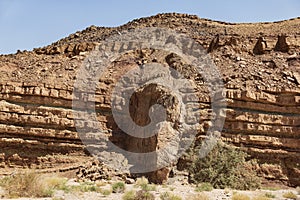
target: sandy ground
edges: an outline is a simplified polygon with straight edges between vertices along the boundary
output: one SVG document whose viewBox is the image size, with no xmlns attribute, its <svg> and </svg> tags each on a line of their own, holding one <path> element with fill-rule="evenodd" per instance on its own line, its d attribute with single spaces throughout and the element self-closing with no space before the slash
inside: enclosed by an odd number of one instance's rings
<svg viewBox="0 0 300 200">
<path fill-rule="evenodd" d="M 232 199 L 232 195 L 235 193 L 240 193 L 245 194 L 253 199 L 255 197 L 259 196 L 263 196 L 267 193 L 274 195 L 276 200 L 284 200 L 287 198 L 283 198 L 283 194 L 290 191 L 297 195 L 297 190 L 292 188 L 291 189 L 273 190 L 263 190 L 247 191 L 227 190 L 215 189 L 209 192 L 203 192 L 212 200 L 228 200 Z M 35 200 L 50 200 L 54 199 L 59 200 L 93 200 L 97 199 L 110 200 L 115 200 L 122 199 L 123 193 L 112 193 L 106 197 L 100 193 L 95 192 L 77 193 L 66 193 L 62 191 L 57 191 L 52 198 L 39 198 Z M 182 197 L 183 200 L 189 200 L 192 195 L 199 193 L 195 191 L 195 187 L 190 185 L 181 185 L 181 182 L 173 182 L 173 184 L 163 185 L 156 185 L 156 191 L 151 191 L 152 194 L 154 194 L 156 199 L 159 200 L 162 193 L 168 192 L 175 195 Z M 126 184 L 126 191 L 134 190 L 137 191 L 141 189 L 133 184 Z M 106 185 L 100 188 L 107 189 L 111 189 L 111 183 Z M 34 200 L 34 198 L 19 198 L 19 200 Z M 300 200 L 300 195 L 298 195 L 296 199 Z"/>
</svg>

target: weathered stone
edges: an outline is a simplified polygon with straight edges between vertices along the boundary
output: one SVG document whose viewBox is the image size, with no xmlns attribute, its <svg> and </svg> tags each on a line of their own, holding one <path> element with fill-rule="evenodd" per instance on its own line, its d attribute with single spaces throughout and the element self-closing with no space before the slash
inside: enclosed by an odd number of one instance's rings
<svg viewBox="0 0 300 200">
<path fill-rule="evenodd" d="M 300 85 L 300 74 L 297 72 L 293 72 L 293 76 L 295 79 L 298 85 Z"/>
<path fill-rule="evenodd" d="M 278 36 L 278 39 L 276 45 L 274 49 L 276 51 L 284 52 L 288 52 L 289 50 L 289 45 L 288 45 L 286 40 L 287 36 L 283 35 L 279 35 L 281 36 Z"/>
<path fill-rule="evenodd" d="M 217 37 L 216 35 L 210 43 L 207 51 L 209 53 L 210 53 L 217 49 L 219 46 L 219 35 L 217 35 Z"/>
<path fill-rule="evenodd" d="M 265 53 L 265 49 L 267 48 L 267 44 L 266 40 L 262 37 L 259 37 L 253 49 L 253 53 L 257 55 L 261 55 Z"/>
</svg>

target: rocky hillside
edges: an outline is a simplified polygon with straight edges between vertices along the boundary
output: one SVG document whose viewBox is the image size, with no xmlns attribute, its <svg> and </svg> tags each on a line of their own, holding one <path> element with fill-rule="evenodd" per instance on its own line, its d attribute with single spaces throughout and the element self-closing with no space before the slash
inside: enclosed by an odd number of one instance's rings
<svg viewBox="0 0 300 200">
<path fill-rule="evenodd" d="M 187 35 L 195 40 L 205 48 L 220 71 L 226 90 L 226 99 L 227 103 L 225 124 L 221 135 L 222 139 L 250 153 L 253 157 L 258 159 L 260 172 L 265 178 L 282 182 L 293 186 L 300 185 L 300 35 L 300 18 L 271 23 L 258 23 L 234 24 L 201 19 L 196 16 L 183 14 L 159 14 L 151 17 L 138 19 L 116 28 L 108 28 L 92 26 L 82 31 L 77 32 L 48 46 L 14 54 L 0 56 L 0 159 L 1 173 L 8 173 L 17 168 L 34 168 L 46 170 L 67 170 L 77 168 L 90 158 L 87 154 L 76 130 L 75 123 L 76 116 L 72 111 L 73 86 L 79 68 L 91 51 L 107 37 L 119 34 L 125 30 L 147 27 L 155 27 L 168 28 Z M 136 152 L 140 142 L 133 140 L 120 131 L 113 120 L 110 108 L 111 102 L 110 98 L 113 86 L 120 74 L 146 60 L 159 62 L 172 67 L 177 66 L 183 71 L 187 70 L 189 77 L 200 87 L 199 77 L 192 75 L 181 60 L 174 55 L 147 50 L 144 53 L 134 52 L 111 64 L 106 77 L 100 80 L 99 87 L 96 92 L 97 99 L 87 101 L 96 101 L 97 119 L 103 128 L 112 134 L 112 139 L 117 145 Z M 210 100 L 207 94 L 199 92 L 203 125 L 196 138 L 201 140 L 208 126 L 207 119 L 211 110 L 210 105 Z M 148 97 L 161 95 L 158 89 L 148 90 Z M 182 157 L 177 164 L 179 168 L 184 168 L 188 158 Z M 76 119 L 76 127 L 93 127 L 93 125 L 81 124 Z M 137 95 L 135 101 L 145 104 L 142 95 Z M 138 118 L 138 107 L 134 111 L 133 118 Z M 163 143 L 165 139 L 162 135 L 157 143 Z M 144 124 L 148 121 L 144 118 L 139 123 Z"/>
</svg>

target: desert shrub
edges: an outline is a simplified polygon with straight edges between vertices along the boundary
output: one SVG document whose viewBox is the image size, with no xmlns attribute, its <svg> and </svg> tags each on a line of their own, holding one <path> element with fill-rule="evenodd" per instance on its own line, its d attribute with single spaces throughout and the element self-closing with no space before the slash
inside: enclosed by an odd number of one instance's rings
<svg viewBox="0 0 300 200">
<path fill-rule="evenodd" d="M 271 199 L 265 196 L 258 196 L 256 197 L 255 197 L 251 200 L 269 200 Z"/>
<path fill-rule="evenodd" d="M 135 191 L 131 190 L 129 191 L 127 191 L 122 197 L 123 200 L 135 200 Z"/>
<path fill-rule="evenodd" d="M 260 187 L 260 179 L 257 174 L 252 168 L 253 164 L 249 160 L 247 163 L 246 159 L 248 156 L 246 153 L 231 146 L 225 144 L 219 141 L 212 150 L 205 158 L 197 158 L 193 163 L 190 168 L 191 180 L 196 183 L 207 182 L 211 184 L 215 188 L 222 188 L 229 187 L 235 189 L 245 190 L 254 189 Z"/>
<path fill-rule="evenodd" d="M 275 198 L 276 196 L 274 194 L 270 193 L 265 193 L 265 195 L 264 196 L 268 198 Z"/>
<path fill-rule="evenodd" d="M 157 189 L 156 190 L 156 185 L 152 184 L 149 184 L 141 186 L 141 189 L 147 191 L 156 191 Z"/>
<path fill-rule="evenodd" d="M 42 190 L 38 187 L 37 181 L 39 177 L 36 173 L 28 172 L 24 174 L 16 174 L 12 176 L 8 176 L 1 179 L 0 184 L 1 187 L 3 187 L 7 194 L 9 198 L 26 197 L 40 197 L 40 191 L 36 191 L 38 190 Z"/>
<path fill-rule="evenodd" d="M 182 200 L 182 198 L 176 195 L 172 194 L 168 192 L 165 192 L 161 194 L 160 197 L 161 200 Z"/>
<path fill-rule="evenodd" d="M 66 185 L 68 179 L 60 177 L 53 175 L 55 176 L 41 176 L 38 182 L 39 182 L 42 191 L 41 195 L 42 194 L 41 196 L 46 197 L 51 197 L 54 193 L 55 190 L 62 190 L 67 192 L 71 189 Z"/>
<path fill-rule="evenodd" d="M 187 198 L 190 200 L 209 200 L 209 198 L 206 194 L 202 193 L 197 193 L 199 194 L 192 195 Z"/>
<path fill-rule="evenodd" d="M 292 192 L 287 192 L 283 194 L 283 197 L 286 198 L 291 199 L 295 199 L 296 200 L 297 199 L 297 195 Z"/>
<path fill-rule="evenodd" d="M 135 185 L 138 186 L 146 185 L 150 183 L 149 182 L 148 179 L 143 176 L 144 177 L 138 178 L 137 179 Z"/>
<path fill-rule="evenodd" d="M 120 193 L 125 191 L 125 183 L 123 182 L 117 182 L 113 184 L 112 187 L 112 192 L 116 193 Z"/>
<path fill-rule="evenodd" d="M 108 189 L 104 189 L 100 190 L 101 194 L 105 196 L 109 196 L 112 192 L 112 190 Z"/>
<path fill-rule="evenodd" d="M 73 191 L 88 192 L 101 192 L 100 188 L 95 185 L 94 183 L 88 182 L 83 182 L 78 186 L 72 186 L 71 189 Z"/>
<path fill-rule="evenodd" d="M 196 187 L 195 191 L 199 192 L 208 191 L 212 191 L 213 190 L 213 186 L 209 183 L 202 183 Z"/>
<path fill-rule="evenodd" d="M 244 194 L 237 193 L 232 196 L 232 200 L 250 200 L 250 197 Z"/>
<path fill-rule="evenodd" d="M 52 176 L 48 177 L 34 172 L 28 172 L 21 174 L 21 173 L 10 176 L 5 177 L 0 180 L 0 186 L 3 187 L 6 192 L 8 197 L 12 198 L 23 197 L 51 197 L 53 194 L 55 190 L 67 190 L 68 188 L 66 185 L 67 180 L 56 176 Z"/>
<path fill-rule="evenodd" d="M 155 196 L 151 193 L 148 191 L 140 190 L 136 192 L 135 199 L 133 200 L 155 200 Z"/>
<path fill-rule="evenodd" d="M 53 197 L 52 200 L 66 200 L 62 197 Z"/>
<path fill-rule="evenodd" d="M 147 178 L 143 177 L 140 178 L 139 177 L 136 181 L 135 187 L 136 185 L 136 187 L 140 187 L 142 190 L 149 191 L 156 191 L 156 185 L 152 184 L 149 184 L 149 182 Z"/>
<path fill-rule="evenodd" d="M 263 187 L 261 188 L 265 190 L 276 191 L 281 190 L 281 188 L 277 187 Z"/>
<path fill-rule="evenodd" d="M 95 184 L 97 187 L 101 187 L 107 185 L 107 183 L 103 181 L 96 181 Z"/>
</svg>

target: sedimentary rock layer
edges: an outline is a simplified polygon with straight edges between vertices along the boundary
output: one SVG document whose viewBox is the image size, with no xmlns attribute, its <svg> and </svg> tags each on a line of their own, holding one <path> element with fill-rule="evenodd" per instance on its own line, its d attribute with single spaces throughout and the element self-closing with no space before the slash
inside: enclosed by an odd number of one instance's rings
<svg viewBox="0 0 300 200">
<path fill-rule="evenodd" d="M 179 69 L 197 85 L 198 102 L 201 106 L 197 108 L 200 118 L 201 124 L 197 138 L 202 138 L 209 125 L 211 111 L 209 94 L 203 85 L 203 77 L 193 72 L 191 68 L 173 54 L 157 51 L 132 52 L 124 57 L 112 63 L 105 75 L 100 79 L 95 95 L 74 95 L 74 83 L 78 71 L 84 60 L 95 47 L 111 35 L 118 34 L 124 30 L 147 27 L 155 27 L 168 28 L 187 35 L 195 40 L 210 52 L 210 56 L 220 71 L 225 88 L 224 95 L 227 102 L 225 123 L 221 135 L 223 140 L 231 143 L 249 152 L 253 157 L 258 159 L 260 172 L 267 178 L 271 180 L 278 180 L 291 185 L 300 185 L 300 57 L 299 53 L 300 45 L 299 19 L 295 19 L 274 23 L 238 24 L 225 23 L 202 19 L 195 16 L 176 14 L 160 14 L 152 17 L 135 20 L 125 25 L 115 28 L 103 28 L 92 26 L 83 31 L 75 33 L 51 45 L 28 52 L 21 52 L 11 55 L 0 55 L 0 135 L 1 155 L 0 160 L 3 173 L 14 167 L 26 167 L 48 169 L 76 166 L 88 157 L 77 129 L 84 128 L 89 128 L 92 132 L 99 126 L 110 135 L 113 142 L 124 148 L 133 150 L 135 140 L 126 141 L 126 136 L 118 128 L 113 119 L 111 111 L 111 93 L 114 85 L 120 76 L 133 67 L 146 61 L 162 63 L 167 66 Z M 80 107 L 75 106 L 76 112 L 72 111 L 72 102 L 81 101 L 94 104 L 97 118 L 97 124 L 80 122 L 82 112 Z M 158 144 L 166 142 L 168 138 L 161 135 L 158 139 Z M 263 36 L 262 45 L 256 45 Z M 136 102 L 140 102 L 142 98 L 137 96 Z M 139 121 L 146 124 L 147 119 Z"/>
</svg>

